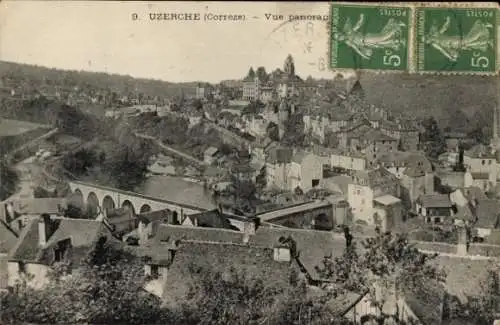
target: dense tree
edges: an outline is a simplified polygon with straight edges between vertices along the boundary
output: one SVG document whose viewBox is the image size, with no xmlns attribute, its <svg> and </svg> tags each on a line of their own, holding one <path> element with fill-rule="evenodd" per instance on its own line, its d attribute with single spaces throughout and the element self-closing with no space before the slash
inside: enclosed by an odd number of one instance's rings
<svg viewBox="0 0 500 325">
<path fill-rule="evenodd" d="M 446 151 L 446 144 L 445 139 L 438 125 L 437 121 L 432 117 L 428 117 L 430 118 L 425 119 L 422 124 L 425 130 L 421 136 L 421 142 L 424 143 L 426 155 L 434 159 L 437 159 L 439 155 Z"/>
<path fill-rule="evenodd" d="M 253 68 L 254 67 L 251 67 L 248 72 L 246 78 L 249 79 L 253 80 L 255 78 L 256 74 Z"/>
<path fill-rule="evenodd" d="M 143 290 L 145 279 L 143 265 L 137 258 L 121 249 L 115 248 L 101 239 L 97 244 L 96 249 L 86 256 L 79 262 L 72 263 L 62 262 L 54 264 L 50 283 L 41 290 L 34 290 L 25 285 L 18 286 L 19 291 L 2 296 L 2 323 L 11 323 L 15 321 L 39 323 L 64 324 L 80 323 L 109 324 L 115 323 L 124 324 L 149 324 L 162 323 L 164 312 L 160 307 L 158 299 Z M 72 271 L 71 277 L 60 277 Z"/>
<path fill-rule="evenodd" d="M 304 123 L 301 114 L 292 114 L 285 124 L 285 130 L 282 141 L 284 145 L 292 147 L 303 147 L 305 139 L 304 127 Z"/>
<path fill-rule="evenodd" d="M 183 318 L 178 324 L 220 325 L 259 324 L 282 325 L 329 324 L 341 324 L 332 322 L 331 314 L 325 309 L 324 304 L 316 303 L 313 298 L 307 298 L 306 287 L 301 283 L 294 286 L 284 287 L 266 280 L 264 274 L 253 274 L 244 269 L 231 269 L 227 272 L 222 272 L 200 267 L 195 264 L 190 264 L 190 270 L 193 280 L 187 295 L 188 301 L 182 304 L 182 312 Z"/>
<path fill-rule="evenodd" d="M 391 290 L 403 290 L 403 288 L 421 288 L 431 283 L 429 280 L 438 281 L 444 281 L 446 275 L 429 263 L 436 255 L 430 255 L 422 253 L 416 248 L 410 244 L 406 236 L 401 234 L 379 233 L 377 236 L 362 240 L 359 248 L 354 242 L 348 246 L 343 256 L 339 257 L 326 257 L 322 265 L 317 268 L 322 276 L 336 284 L 334 293 L 348 290 L 356 292 L 361 292 L 365 290 L 373 290 L 373 283 Z M 346 237 L 350 235 L 347 231 Z"/>
<path fill-rule="evenodd" d="M 18 175 L 14 168 L 13 168 L 4 160 L 0 160 L 0 201 L 4 200 L 10 196 L 15 193 L 19 180 Z"/>
<path fill-rule="evenodd" d="M 255 74 L 260 81 L 262 82 L 266 82 L 268 79 L 268 75 L 264 67 L 260 66 L 262 67 L 258 67 Z"/>
</svg>

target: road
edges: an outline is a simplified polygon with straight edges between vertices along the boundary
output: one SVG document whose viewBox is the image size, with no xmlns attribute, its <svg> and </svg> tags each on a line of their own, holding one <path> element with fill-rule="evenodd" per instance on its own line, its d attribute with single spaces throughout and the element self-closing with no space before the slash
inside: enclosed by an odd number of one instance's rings
<svg viewBox="0 0 500 325">
<path fill-rule="evenodd" d="M 12 195 L 4 201 L 18 200 L 19 199 L 33 198 L 33 191 L 37 184 L 42 183 L 42 168 L 36 161 L 36 157 L 30 157 L 15 165 L 14 168 L 18 173 L 19 177 L 19 181 L 18 188 L 17 192 Z"/>
<path fill-rule="evenodd" d="M 167 145 L 166 145 L 155 137 L 147 135 L 134 132 L 134 133 L 137 137 L 153 141 L 155 143 L 161 148 L 171 153 L 189 161 L 197 165 L 198 166 L 203 166 L 207 165 L 206 163 L 192 156 L 182 152 Z"/>
</svg>

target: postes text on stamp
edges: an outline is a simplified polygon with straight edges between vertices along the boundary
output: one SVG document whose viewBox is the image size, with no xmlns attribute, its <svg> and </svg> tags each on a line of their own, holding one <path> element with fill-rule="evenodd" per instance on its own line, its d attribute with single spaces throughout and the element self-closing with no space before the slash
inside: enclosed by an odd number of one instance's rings
<svg viewBox="0 0 500 325">
<path fill-rule="evenodd" d="M 331 6 L 330 45 L 330 68 L 335 69 L 391 70 L 396 71 L 406 71 L 409 66 L 409 53 L 408 49 L 409 29 L 411 21 L 411 13 L 410 8 L 406 7 L 363 5 L 354 5 L 334 3 Z"/>
<path fill-rule="evenodd" d="M 486 74 L 496 74 L 497 59 L 497 30 L 496 21 L 497 9 L 493 8 L 430 8 L 418 7 L 416 11 L 416 33 L 415 42 L 417 66 L 417 72 L 471 73 Z"/>
</svg>

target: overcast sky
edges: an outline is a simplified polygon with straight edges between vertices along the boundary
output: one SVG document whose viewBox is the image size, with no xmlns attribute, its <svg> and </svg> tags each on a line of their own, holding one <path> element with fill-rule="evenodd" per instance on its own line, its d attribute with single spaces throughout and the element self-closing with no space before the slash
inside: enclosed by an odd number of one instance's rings
<svg viewBox="0 0 500 325">
<path fill-rule="evenodd" d="M 295 60 L 296 72 L 303 77 L 307 76 L 333 78 L 333 72 L 326 70 L 320 71 L 320 58 L 327 64 L 327 22 L 316 22 L 308 27 L 306 22 L 297 24 L 289 23 L 277 28 L 284 22 L 266 20 L 265 13 L 294 14 L 328 14 L 328 3 L 256 3 L 236 2 L 232 3 L 158 2 L 149 4 L 140 2 L 16 1 L 2 1 L 0 5 L 0 60 L 34 64 L 65 69 L 100 71 L 173 81 L 204 81 L 215 82 L 225 79 L 243 78 L 250 66 L 263 66 L 268 70 L 282 68 L 286 56 L 291 53 Z M 149 21 L 149 12 L 176 12 L 230 14 L 245 14 L 247 19 L 242 22 L 189 21 Z M 133 21 L 131 16 L 134 12 L 140 16 L 139 21 Z"/>
</svg>

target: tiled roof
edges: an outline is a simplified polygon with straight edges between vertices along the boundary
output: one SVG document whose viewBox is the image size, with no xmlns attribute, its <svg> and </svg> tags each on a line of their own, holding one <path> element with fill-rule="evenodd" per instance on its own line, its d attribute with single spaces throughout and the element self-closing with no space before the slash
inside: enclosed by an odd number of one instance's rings
<svg viewBox="0 0 500 325">
<path fill-rule="evenodd" d="M 16 244 L 12 249 L 9 255 L 10 260 L 30 262 L 43 262 L 44 252 L 47 248 L 57 243 L 62 240 L 70 239 L 73 248 L 84 247 L 93 245 L 100 237 L 104 236 L 111 238 L 111 232 L 102 222 L 94 220 L 61 218 L 54 218 L 52 221 L 57 228 L 48 239 L 45 247 L 39 247 L 38 219 L 33 219 L 29 221 L 26 227 L 22 231 Z"/>
<path fill-rule="evenodd" d="M 8 253 L 15 245 L 17 241 L 18 237 L 18 236 L 6 223 L 1 220 L 0 221 L 0 253 Z"/>
<path fill-rule="evenodd" d="M 478 203 L 475 209 L 475 213 L 477 218 L 477 223 L 476 221 L 475 227 L 483 228 L 487 228 L 491 229 L 496 227 L 498 225 L 500 212 L 500 204 L 497 200 L 491 199 L 482 199 L 477 201 Z"/>
<path fill-rule="evenodd" d="M 230 244 L 215 244 L 183 242 L 177 250 L 170 268 L 163 292 L 164 292 L 163 298 L 167 303 L 172 304 L 182 303 L 182 300 L 186 295 L 198 274 L 191 272 L 191 266 L 205 267 L 210 270 L 224 274 L 231 270 L 243 272 L 248 276 L 264 276 L 268 282 L 274 285 L 289 286 L 290 263 L 273 261 L 273 249 Z"/>
<path fill-rule="evenodd" d="M 442 208 L 451 207 L 452 205 L 451 201 L 448 195 L 444 194 L 430 194 L 426 195 L 422 195 L 418 198 L 418 202 L 423 206 L 427 208 L 429 207 L 434 208 Z"/>
<path fill-rule="evenodd" d="M 345 247 L 345 241 L 343 237 L 338 237 L 327 231 L 323 231 L 283 228 L 274 228 L 262 227 L 257 230 L 255 235 L 250 237 L 249 244 L 264 247 L 270 248 L 277 244 L 280 237 L 290 237 L 295 241 L 299 260 L 312 279 L 318 280 L 320 276 L 317 272 L 316 267 L 320 265 L 325 256 L 339 256 L 343 254 Z"/>
</svg>

